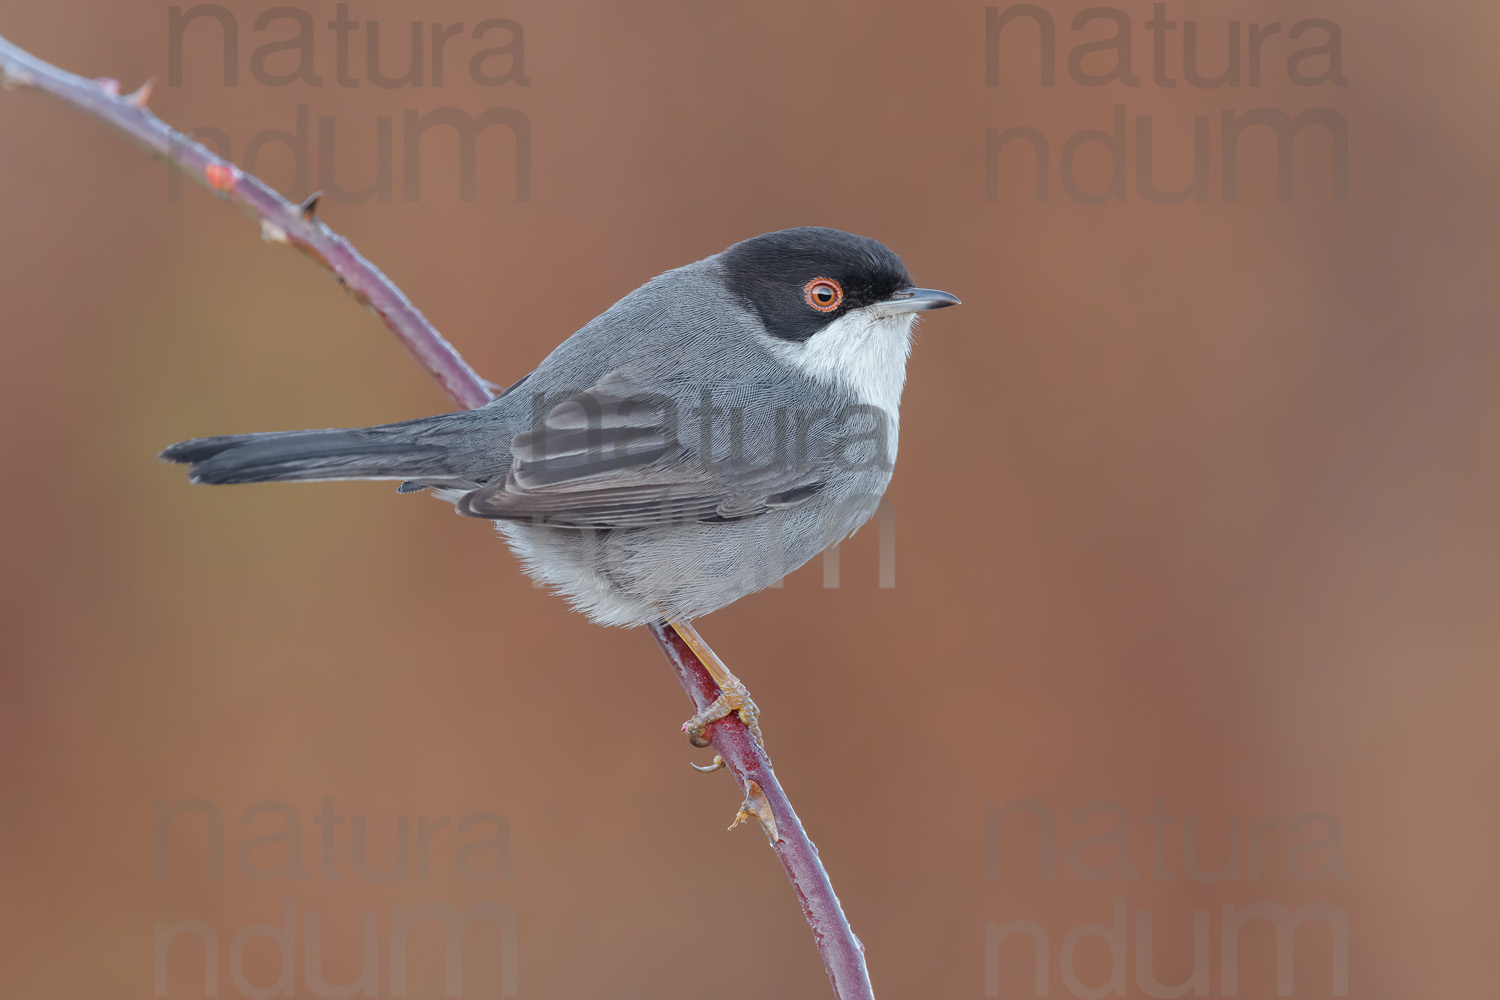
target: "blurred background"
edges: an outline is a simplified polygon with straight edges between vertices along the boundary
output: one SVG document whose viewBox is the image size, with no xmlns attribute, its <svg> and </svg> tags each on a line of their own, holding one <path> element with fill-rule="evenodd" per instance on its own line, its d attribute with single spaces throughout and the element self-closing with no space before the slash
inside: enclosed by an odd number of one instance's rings
<svg viewBox="0 0 1500 1000">
<path fill-rule="evenodd" d="M 237 0 L 186 25 L 174 81 L 169 5 L 1 2 L 0 35 L 76 73 L 159 82 L 151 106 L 174 126 L 218 129 L 239 161 L 256 136 L 303 127 L 304 151 L 263 137 L 254 169 L 278 189 L 365 191 L 390 167 L 390 198 L 326 197 L 322 215 L 394 279 L 486 378 L 509 385 L 572 331 L 646 278 L 764 230 L 818 223 L 876 236 L 903 256 L 915 278 L 965 301 L 923 323 L 909 370 L 896 479 L 896 587 L 880 589 L 873 529 L 844 546 L 841 587 L 825 590 L 820 564 L 697 624 L 760 701 L 769 751 L 865 945 L 877 993 L 891 997 L 1149 995 L 1136 949 L 1147 936 L 1154 978 L 1180 984 L 1201 960 L 1203 995 L 1276 996 L 1276 936 L 1264 921 L 1237 934 L 1238 969 L 1225 987 L 1224 907 L 1319 905 L 1295 933 L 1292 996 L 1338 996 L 1343 940 L 1350 997 L 1477 997 L 1492 989 L 1496 875 L 1500 443 L 1497 439 L 1496 8 L 1476 3 L 1168 3 L 1164 84 L 1155 76 L 1151 3 L 1121 3 L 1136 82 L 1082 83 L 1116 65 L 1118 49 L 1069 56 L 1117 27 L 1055 1 L 1055 85 L 1043 86 L 1034 22 L 1006 24 L 987 59 L 984 3 L 354 3 L 342 70 L 332 3 L 304 3 L 312 53 L 299 76 L 295 19 Z M 0 93 L 0 447 L 11 480 L 1 494 L 0 863 L 4 993 L 32 997 L 205 995 L 203 941 L 212 938 L 218 996 L 321 995 L 359 978 L 369 913 L 373 995 L 393 997 L 391 906 L 501 904 L 515 932 L 481 919 L 464 932 L 462 996 L 555 998 L 822 997 L 828 986 L 794 896 L 756 828 L 725 831 L 741 796 L 678 732 L 691 707 L 646 632 L 596 628 L 526 580 L 489 527 L 383 483 L 196 489 L 154 453 L 185 436 L 406 420 L 451 405 L 380 324 L 298 254 L 259 242 L 254 224 L 80 115 L 31 94 Z M 529 192 L 507 126 L 479 134 L 472 200 L 463 200 L 458 143 L 439 127 L 420 140 L 420 189 L 408 198 L 407 114 L 515 108 L 530 128 Z M 1345 190 L 1327 127 L 1296 136 L 1290 200 L 1278 200 L 1275 136 L 1262 126 L 1239 141 L 1237 192 L 1225 198 L 1222 112 L 1319 112 L 1348 130 Z M 1194 174 L 1194 117 L 1205 119 L 1206 197 L 1161 205 L 1140 187 L 1138 120 L 1150 119 L 1155 185 L 1181 189 Z M 431 921 L 410 933 L 406 996 L 445 996 L 443 936 Z M 1074 143 L 1074 190 L 1112 195 L 1084 205 L 1059 174 L 1070 135 L 1112 128 L 1123 104 L 1122 187 L 1102 141 Z M 1034 128 L 1050 151 L 1045 202 L 1024 140 L 986 159 L 987 129 Z M 1181 66 L 1191 20 L 1202 78 L 1221 75 L 1235 30 L 1240 80 L 1195 87 Z M 405 83 L 412 18 L 423 19 L 423 73 Z M 445 41 L 442 81 L 433 77 L 433 23 L 465 25 Z M 235 84 L 226 86 L 222 24 L 235 27 Z M 291 918 L 290 952 L 253 929 Z M 379 23 L 380 86 L 367 57 L 368 23 Z M 1254 82 L 1250 25 L 1270 25 Z M 1031 966 L 1042 934 L 1048 986 Z"/>
</svg>

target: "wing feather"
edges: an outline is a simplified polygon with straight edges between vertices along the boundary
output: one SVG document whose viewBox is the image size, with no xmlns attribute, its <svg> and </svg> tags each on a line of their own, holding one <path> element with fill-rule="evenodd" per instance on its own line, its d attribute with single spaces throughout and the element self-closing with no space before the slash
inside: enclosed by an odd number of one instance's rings
<svg viewBox="0 0 1500 1000">
<path fill-rule="evenodd" d="M 476 517 L 529 521 L 560 527 L 597 528 L 639 528 L 687 520 L 722 521 L 752 517 L 811 498 L 821 485 L 805 474 L 798 479 L 785 469 L 769 469 L 761 476 L 727 478 L 679 440 L 675 405 L 667 395 L 639 390 L 622 372 L 611 372 L 592 387 L 553 406 L 538 424 L 512 439 L 513 464 L 505 476 L 464 496 L 457 506 L 461 513 Z"/>
</svg>

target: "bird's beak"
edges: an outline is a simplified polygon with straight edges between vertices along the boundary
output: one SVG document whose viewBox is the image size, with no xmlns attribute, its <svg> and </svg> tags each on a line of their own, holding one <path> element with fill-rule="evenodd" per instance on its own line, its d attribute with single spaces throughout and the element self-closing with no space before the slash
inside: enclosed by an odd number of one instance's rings
<svg viewBox="0 0 1500 1000">
<path fill-rule="evenodd" d="M 940 290 L 923 288 L 909 288 L 895 294 L 892 298 L 875 304 L 870 307 L 871 312 L 883 317 L 920 312 L 961 304 L 956 296 Z"/>
</svg>

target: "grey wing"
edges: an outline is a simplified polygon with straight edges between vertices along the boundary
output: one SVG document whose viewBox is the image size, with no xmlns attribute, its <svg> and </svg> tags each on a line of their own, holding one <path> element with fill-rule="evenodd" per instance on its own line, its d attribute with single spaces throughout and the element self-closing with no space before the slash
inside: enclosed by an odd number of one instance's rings
<svg viewBox="0 0 1500 1000">
<path fill-rule="evenodd" d="M 466 495 L 458 504 L 459 511 L 471 516 L 583 528 L 640 528 L 686 520 L 721 521 L 752 517 L 811 498 L 822 487 L 814 478 L 787 468 L 769 467 L 750 475 L 732 475 L 681 441 L 678 406 L 668 394 L 643 391 L 618 370 L 603 377 L 596 385 L 553 406 L 538 424 L 512 438 L 513 465 L 503 477 Z"/>
</svg>

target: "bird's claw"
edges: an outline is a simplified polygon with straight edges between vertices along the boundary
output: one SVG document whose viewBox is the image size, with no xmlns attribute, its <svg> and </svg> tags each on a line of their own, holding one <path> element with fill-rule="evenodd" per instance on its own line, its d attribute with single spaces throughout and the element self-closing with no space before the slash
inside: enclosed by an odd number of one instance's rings
<svg viewBox="0 0 1500 1000">
<path fill-rule="evenodd" d="M 722 756 L 716 754 L 711 764 L 705 766 L 699 765 L 689 762 L 690 766 L 701 773 L 712 773 L 718 770 L 723 769 L 727 766 Z"/>
<path fill-rule="evenodd" d="M 712 703 L 684 723 L 683 731 L 688 734 L 690 743 L 699 749 L 711 745 L 706 736 L 707 725 L 735 713 L 751 734 L 758 748 L 764 749 L 763 739 L 758 723 L 758 708 L 750 697 L 748 690 L 738 679 L 730 676 L 720 686 L 721 693 Z"/>
</svg>

